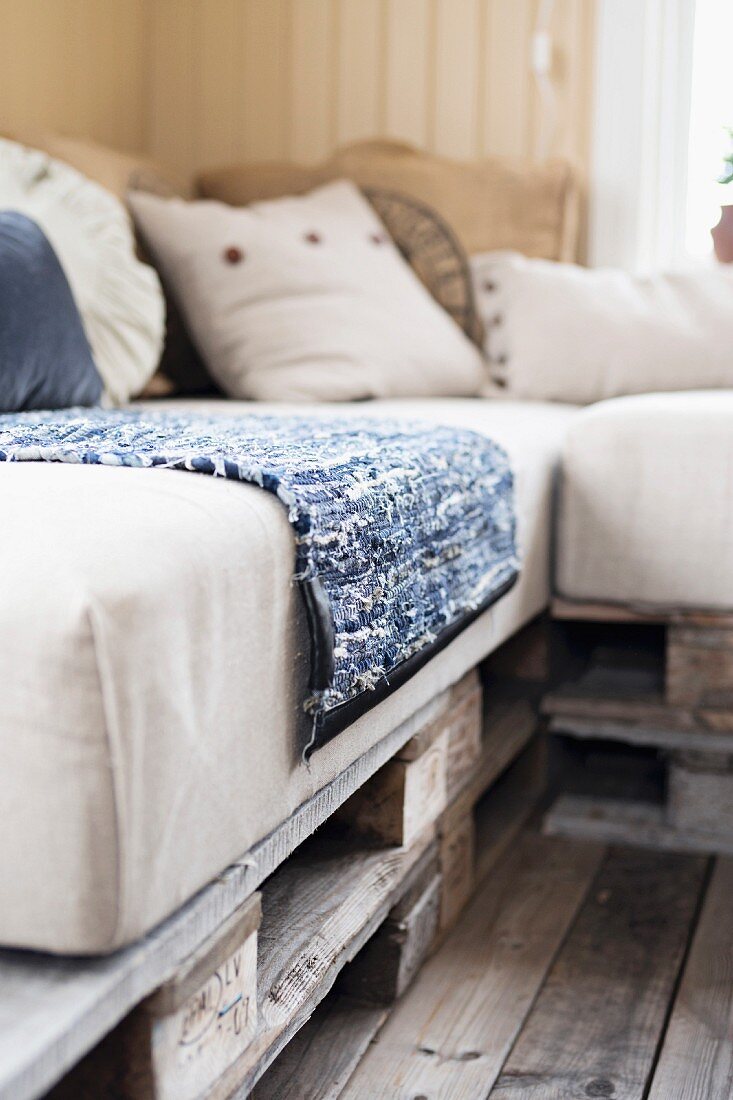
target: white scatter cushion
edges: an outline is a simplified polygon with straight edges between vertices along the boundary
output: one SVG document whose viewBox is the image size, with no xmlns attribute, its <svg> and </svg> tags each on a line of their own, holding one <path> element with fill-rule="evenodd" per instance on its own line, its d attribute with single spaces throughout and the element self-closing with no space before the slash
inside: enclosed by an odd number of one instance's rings
<svg viewBox="0 0 733 1100">
<path fill-rule="evenodd" d="M 0 209 L 15 209 L 34 219 L 48 237 L 68 278 L 109 402 L 122 403 L 141 391 L 157 367 L 163 341 L 165 314 L 162 291 L 156 272 L 136 258 L 133 230 L 124 207 L 114 196 L 67 165 L 43 153 L 0 138 Z"/>
<path fill-rule="evenodd" d="M 590 269 L 506 253 L 486 253 L 472 257 L 471 262 L 479 310 L 486 325 L 486 345 L 492 393 L 517 398 L 562 401 L 582 405 L 612 397 L 638 393 L 733 387 L 733 272 L 721 266 L 641 278 L 614 269 Z"/>
<path fill-rule="evenodd" d="M 134 217 L 180 304 L 193 337 L 212 375 L 232 397 L 282 401 L 345 400 L 385 396 L 476 395 L 486 377 L 482 356 L 448 315 L 433 300 L 396 249 L 375 213 L 353 184 L 338 180 L 300 197 L 286 198 L 235 208 L 215 201 L 182 202 L 140 193 L 130 196 Z"/>
</svg>

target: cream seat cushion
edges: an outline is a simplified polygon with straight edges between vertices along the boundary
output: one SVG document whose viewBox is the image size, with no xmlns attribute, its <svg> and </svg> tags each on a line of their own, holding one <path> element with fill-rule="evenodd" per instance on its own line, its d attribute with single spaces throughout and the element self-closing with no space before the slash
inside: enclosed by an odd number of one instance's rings
<svg viewBox="0 0 733 1100">
<path fill-rule="evenodd" d="M 510 450 L 517 476 L 519 534 L 525 560 L 518 585 L 422 669 L 412 680 L 313 756 L 309 769 L 301 763 L 300 703 L 310 662 L 301 598 L 291 582 L 295 547 L 282 505 L 256 487 L 177 471 L 23 463 L 0 466 L 3 530 L 0 551 L 0 943 L 67 952 L 105 951 L 143 934 L 262 838 L 365 751 L 485 656 L 547 604 L 551 482 L 561 439 L 575 412 L 559 406 L 447 400 L 376 403 L 343 408 L 343 415 L 402 415 L 462 425 L 490 434 Z M 201 404 L 231 414 L 232 402 Z"/>
<path fill-rule="evenodd" d="M 557 537 L 556 590 L 568 599 L 615 602 L 643 607 L 716 609 L 733 610 L 733 390 L 644 395 L 606 401 L 581 412 L 569 427 L 562 461 Z"/>
</svg>

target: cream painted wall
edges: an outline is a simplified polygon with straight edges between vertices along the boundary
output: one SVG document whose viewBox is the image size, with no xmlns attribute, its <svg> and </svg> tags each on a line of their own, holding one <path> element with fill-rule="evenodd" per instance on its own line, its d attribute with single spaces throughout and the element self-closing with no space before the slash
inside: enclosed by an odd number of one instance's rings
<svg viewBox="0 0 733 1100">
<path fill-rule="evenodd" d="M 539 0 L 155 0 L 151 54 L 151 106 L 148 135 L 150 150 L 162 160 L 186 169 L 238 161 L 286 157 L 317 161 L 338 144 L 375 135 L 390 135 L 459 158 L 493 153 L 531 156 L 539 123 L 538 99 L 529 70 L 530 38 Z M 556 0 L 552 28 L 555 37 L 554 74 L 558 87 L 558 126 L 552 151 L 587 162 L 594 0 Z"/>
<path fill-rule="evenodd" d="M 340 143 L 375 135 L 391 135 L 452 156 L 472 157 L 488 153 L 531 156 L 539 123 L 538 97 L 529 70 L 530 36 L 539 0 L 0 0 L 0 129 L 42 127 L 96 139 L 124 149 L 148 151 L 170 167 L 185 170 L 235 161 L 288 157 L 316 161 Z M 558 126 L 552 150 L 587 163 L 594 0 L 556 0 L 552 27 L 555 39 L 554 74 L 558 88 Z"/>
<path fill-rule="evenodd" d="M 91 137 L 124 150 L 140 150 L 146 142 L 146 68 L 150 13 L 149 0 L 0 0 L 0 132 L 42 129 L 57 131 L 73 136 Z"/>
</svg>

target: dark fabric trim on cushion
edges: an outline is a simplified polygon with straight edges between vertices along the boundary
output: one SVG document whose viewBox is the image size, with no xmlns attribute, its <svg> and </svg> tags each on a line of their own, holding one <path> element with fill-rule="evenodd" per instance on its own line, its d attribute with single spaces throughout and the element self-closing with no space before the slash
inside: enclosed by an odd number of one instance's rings
<svg viewBox="0 0 733 1100">
<path fill-rule="evenodd" d="M 403 662 L 394 669 L 372 691 L 366 691 L 317 718 L 314 723 L 313 738 L 304 753 L 306 760 L 316 749 L 325 745 L 379 703 L 388 697 L 407 682 L 435 656 L 444 649 L 460 634 L 496 602 L 513 588 L 520 576 L 517 572 L 477 608 L 468 612 L 441 632 L 434 642 Z M 311 623 L 313 643 L 315 647 L 316 634 Z"/>
</svg>

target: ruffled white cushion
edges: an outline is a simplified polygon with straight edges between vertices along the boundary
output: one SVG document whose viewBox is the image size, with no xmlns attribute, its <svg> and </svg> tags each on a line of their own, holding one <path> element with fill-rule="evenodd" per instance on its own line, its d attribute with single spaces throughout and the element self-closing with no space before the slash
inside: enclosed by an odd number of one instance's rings
<svg viewBox="0 0 733 1100">
<path fill-rule="evenodd" d="M 0 138 L 0 209 L 16 209 L 33 218 L 43 229 L 59 257 L 77 303 L 98 370 L 103 379 L 108 400 L 121 404 L 141 391 L 157 367 L 162 346 L 165 316 L 163 296 L 156 272 L 136 258 L 132 227 L 123 205 L 114 196 L 67 165 L 41 152 Z"/>
</svg>

